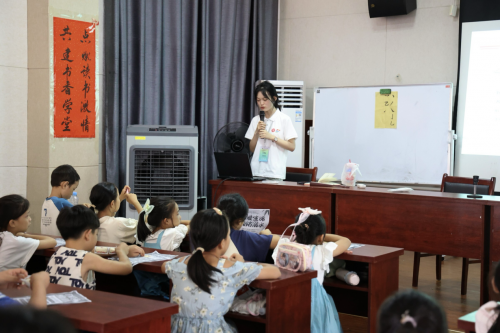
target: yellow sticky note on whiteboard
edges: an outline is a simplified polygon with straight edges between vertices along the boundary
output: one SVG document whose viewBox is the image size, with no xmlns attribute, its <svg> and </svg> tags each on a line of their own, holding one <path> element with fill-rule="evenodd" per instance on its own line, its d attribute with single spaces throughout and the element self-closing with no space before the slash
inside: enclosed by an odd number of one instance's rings
<svg viewBox="0 0 500 333">
<path fill-rule="evenodd" d="M 393 91 L 387 95 L 376 92 L 375 101 L 375 128 L 382 128 L 397 129 L 398 100 L 398 91 Z"/>
</svg>

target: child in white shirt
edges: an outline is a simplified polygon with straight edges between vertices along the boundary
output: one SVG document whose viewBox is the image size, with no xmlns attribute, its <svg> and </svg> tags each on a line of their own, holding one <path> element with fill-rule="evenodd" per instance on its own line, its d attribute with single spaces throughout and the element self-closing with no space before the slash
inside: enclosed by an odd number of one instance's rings
<svg viewBox="0 0 500 333">
<path fill-rule="evenodd" d="M 115 217 L 116 212 L 120 209 L 121 202 L 125 199 L 128 203 L 132 204 L 137 211 L 141 212 L 142 208 L 135 194 L 129 193 L 131 189 L 126 185 L 120 193 L 114 184 L 107 182 L 96 184 L 92 189 L 90 195 L 90 201 L 97 211 L 97 215 L 99 219 L 100 224 L 98 240 L 102 242 L 119 243 L 123 242 L 128 243 L 135 243 L 135 235 L 137 231 L 137 220 L 128 218 Z"/>
<path fill-rule="evenodd" d="M 151 199 L 151 202 L 146 204 L 145 209 L 149 206 L 149 212 L 144 211 L 140 212 L 137 230 L 137 235 L 138 243 L 146 247 L 171 251 L 179 251 L 179 248 L 189 229 L 189 221 L 182 221 L 177 203 L 172 199 L 168 197 L 156 197 Z"/>
<path fill-rule="evenodd" d="M 74 168 L 70 165 L 62 165 L 53 170 L 51 177 L 51 183 L 52 189 L 49 197 L 45 199 L 42 207 L 41 230 L 42 234 L 54 236 L 60 236 L 59 230 L 57 228 L 56 223 L 57 217 L 61 209 L 65 207 L 71 207 L 73 206 L 68 200 L 79 185 L 80 177 Z"/>
<path fill-rule="evenodd" d="M 476 314 L 475 333 L 500 332 L 500 320 L 499 322 L 498 317 L 500 310 L 500 303 L 496 302 L 500 299 L 500 293 L 499 289 L 500 283 L 500 264 L 497 264 L 495 270 L 494 275 L 491 279 L 490 285 L 490 289 L 495 300 L 490 301 L 480 307 Z"/>
<path fill-rule="evenodd" d="M 168 197 L 157 197 L 147 200 L 139 217 L 137 232 L 137 243 L 145 247 L 170 251 L 179 251 L 180 246 L 189 229 L 189 221 L 182 221 L 177 203 L 172 199 Z M 133 271 L 141 291 L 141 295 L 156 296 L 162 296 L 167 299 L 169 298 L 169 280 L 166 275 L 139 271 Z"/>
<path fill-rule="evenodd" d="M 318 272 L 317 278 L 312 280 L 312 284 L 311 297 L 312 301 L 311 308 L 311 333 L 329 332 L 336 333 L 342 333 L 337 310 L 331 296 L 327 294 L 323 286 L 324 274 L 329 272 L 329 264 L 333 261 L 335 257 L 347 251 L 351 243 L 347 238 L 332 234 L 326 234 L 326 224 L 324 218 L 320 215 L 321 211 L 314 210 L 309 208 L 301 209 L 302 213 L 296 218 L 296 226 L 291 238 L 282 238 L 275 249 L 272 256 L 275 262 L 282 260 L 277 255 L 279 244 L 286 242 L 295 241 L 298 243 L 307 245 L 311 248 L 313 269 Z"/>
<path fill-rule="evenodd" d="M 25 234 L 31 223 L 31 218 L 29 215 L 29 201 L 21 196 L 17 195 L 8 195 L 0 198 L 0 272 L 9 269 L 20 268 L 24 268 L 34 253 L 38 249 L 46 249 L 56 247 L 56 240 L 48 236 L 32 235 Z"/>
</svg>

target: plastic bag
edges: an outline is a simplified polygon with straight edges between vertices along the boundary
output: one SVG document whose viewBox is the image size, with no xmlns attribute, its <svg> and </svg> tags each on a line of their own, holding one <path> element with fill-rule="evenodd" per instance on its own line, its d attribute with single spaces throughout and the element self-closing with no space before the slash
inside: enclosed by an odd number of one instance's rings
<svg viewBox="0 0 500 333">
<path fill-rule="evenodd" d="M 359 169 L 359 165 L 355 163 L 352 163 L 350 159 L 349 162 L 344 165 L 343 171 L 341 177 L 341 181 L 343 185 L 348 186 L 355 186 L 356 184 L 356 175 L 358 172 L 360 176 L 362 174 L 361 173 Z"/>
<path fill-rule="evenodd" d="M 253 316 L 265 315 L 266 311 L 266 298 L 262 289 L 258 289 L 253 291 L 249 290 L 243 294 L 239 296 L 235 297 L 232 305 L 230 311 L 236 312 L 244 314 L 249 314 Z"/>
</svg>

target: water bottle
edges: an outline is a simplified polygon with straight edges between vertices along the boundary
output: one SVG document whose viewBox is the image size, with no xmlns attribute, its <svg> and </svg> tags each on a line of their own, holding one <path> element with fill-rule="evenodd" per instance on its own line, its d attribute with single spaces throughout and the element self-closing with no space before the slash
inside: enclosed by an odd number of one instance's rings
<svg viewBox="0 0 500 333">
<path fill-rule="evenodd" d="M 72 195 L 68 201 L 74 206 L 78 204 L 78 200 L 77 193 L 75 190 Z"/>
</svg>

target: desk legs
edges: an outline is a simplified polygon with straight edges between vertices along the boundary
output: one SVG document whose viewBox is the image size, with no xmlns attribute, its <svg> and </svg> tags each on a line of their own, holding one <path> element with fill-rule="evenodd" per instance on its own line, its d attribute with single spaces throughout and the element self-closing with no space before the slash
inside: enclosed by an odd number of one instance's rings
<svg viewBox="0 0 500 333">
<path fill-rule="evenodd" d="M 368 325 L 369 329 L 368 332 L 376 333 L 376 328 L 377 314 L 380 307 L 384 300 L 398 290 L 399 282 L 399 257 L 398 257 L 384 261 L 370 264 L 369 267 L 369 279 L 368 286 L 369 284 L 368 307 Z"/>
</svg>

